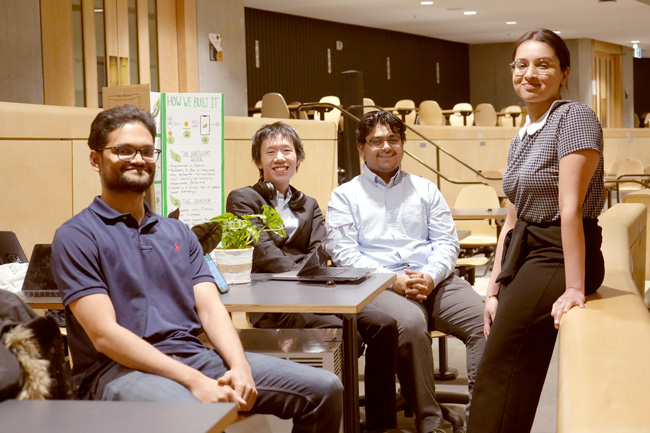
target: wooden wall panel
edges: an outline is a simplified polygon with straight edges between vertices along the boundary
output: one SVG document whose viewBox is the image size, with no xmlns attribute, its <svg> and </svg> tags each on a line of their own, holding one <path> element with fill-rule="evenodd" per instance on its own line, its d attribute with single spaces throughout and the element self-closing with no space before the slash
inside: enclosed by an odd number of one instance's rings
<svg viewBox="0 0 650 433">
<path fill-rule="evenodd" d="M 179 84 L 180 92 L 199 92 L 198 71 L 198 51 L 197 28 L 197 15 L 196 0 L 177 0 L 177 15 L 178 47 L 179 51 L 178 56 Z"/>
<path fill-rule="evenodd" d="M 72 7 L 68 0 L 40 0 L 41 14 L 41 32 L 43 63 L 43 73 L 44 103 L 50 105 L 75 106 L 73 63 Z"/>
<path fill-rule="evenodd" d="M 94 0 L 82 0 L 82 17 L 83 39 L 84 70 L 85 100 L 86 107 L 94 108 L 98 107 L 98 82 L 97 59 L 97 44 L 95 20 L 94 5 Z"/>
<path fill-rule="evenodd" d="M 118 57 L 119 77 L 119 85 L 122 86 L 131 84 L 129 71 L 130 67 L 129 62 L 129 39 L 138 37 L 136 35 L 129 35 L 128 3 L 127 0 L 116 0 L 117 29 Z"/>
<path fill-rule="evenodd" d="M 119 85 L 119 77 L 118 68 L 119 52 L 118 25 L 117 0 L 104 0 L 104 24 L 105 52 L 106 78 L 107 86 L 111 87 Z"/>
<path fill-rule="evenodd" d="M 0 220 L 0 230 L 15 230 L 28 258 L 35 243 L 51 243 L 55 230 L 64 222 L 72 216 L 72 202 L 70 192 L 72 187 L 71 164 L 71 141 L 41 141 L 37 140 L 23 141 L 0 141 L 0 170 L 3 188 L 2 206 L 3 214 Z"/>
<path fill-rule="evenodd" d="M 76 214 L 88 206 L 96 196 L 101 194 L 101 187 L 99 175 L 92 167 L 89 160 L 90 150 L 87 144 L 87 140 L 72 140 L 72 215 Z"/>
<path fill-rule="evenodd" d="M 398 99 L 413 99 L 417 103 L 427 99 L 437 100 L 443 108 L 451 108 L 456 102 L 469 101 L 469 45 L 402 33 L 337 23 L 246 8 L 245 12 L 248 92 L 248 102 L 251 107 L 267 92 L 278 92 L 283 94 L 287 102 L 294 101 L 309 102 L 317 100 L 326 95 L 341 95 L 341 72 L 349 70 L 358 70 L 364 73 L 365 95 L 381 106 L 393 106 Z M 255 41 L 259 44 L 259 69 L 255 65 Z M 327 73 L 327 49 L 331 52 L 331 73 Z M 391 77 L 387 80 L 387 57 L 390 57 Z M 440 64 L 440 84 L 436 80 L 436 63 Z M 342 50 L 337 50 L 337 41 L 342 42 Z"/>
<path fill-rule="evenodd" d="M 157 14 L 157 34 L 158 40 L 160 92 L 180 92 L 178 68 L 178 44 L 176 10 L 176 0 L 156 0 Z"/>
<path fill-rule="evenodd" d="M 150 50 L 148 7 L 148 0 L 137 0 L 136 3 L 138 48 L 139 80 L 139 84 L 151 84 Z"/>
</svg>

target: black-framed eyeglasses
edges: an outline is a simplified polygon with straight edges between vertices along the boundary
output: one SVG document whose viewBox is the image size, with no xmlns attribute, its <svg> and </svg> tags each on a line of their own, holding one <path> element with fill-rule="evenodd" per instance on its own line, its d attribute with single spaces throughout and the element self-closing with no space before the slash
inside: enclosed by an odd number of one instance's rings
<svg viewBox="0 0 650 433">
<path fill-rule="evenodd" d="M 100 149 L 100 151 L 109 150 L 114 150 L 118 158 L 122 161 L 129 162 L 133 160 L 139 152 L 144 162 L 154 163 L 158 161 L 161 151 L 162 150 L 151 147 L 145 147 L 141 149 L 137 149 L 129 145 L 121 145 L 119 146 L 107 147 Z"/>
<path fill-rule="evenodd" d="M 401 146 L 403 142 L 400 136 L 396 135 L 392 135 L 387 137 L 374 137 L 370 139 L 365 141 L 365 143 L 374 148 L 380 148 L 384 146 L 384 143 L 388 143 L 392 147 L 397 147 Z"/>
</svg>

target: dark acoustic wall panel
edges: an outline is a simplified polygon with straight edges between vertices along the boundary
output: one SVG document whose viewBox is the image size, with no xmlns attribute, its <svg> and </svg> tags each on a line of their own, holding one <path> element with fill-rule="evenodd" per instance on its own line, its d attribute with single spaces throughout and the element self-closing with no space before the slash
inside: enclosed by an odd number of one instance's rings
<svg viewBox="0 0 650 433">
<path fill-rule="evenodd" d="M 339 95 L 341 91 L 341 72 L 349 70 L 363 71 L 365 97 L 373 99 L 377 105 L 392 106 L 400 99 L 412 99 L 418 104 L 423 100 L 434 99 L 444 108 L 451 108 L 456 102 L 469 102 L 469 45 L 403 33 L 337 23 L 247 8 L 245 12 L 248 90 L 249 105 L 254 105 L 266 92 L 280 92 L 287 101 L 314 102 L 327 95 Z M 259 69 L 256 65 L 256 41 L 259 48 Z M 331 56 L 331 74 L 328 70 L 328 48 Z M 387 58 L 390 58 L 390 80 L 387 75 Z M 342 50 L 337 50 L 337 41 L 342 42 Z M 439 82 L 437 82 L 436 63 L 439 69 Z"/>
<path fill-rule="evenodd" d="M 635 58 L 633 61 L 633 67 L 634 75 L 633 73 L 634 85 L 634 111 L 640 116 L 645 113 L 650 112 L 650 58 Z"/>
</svg>

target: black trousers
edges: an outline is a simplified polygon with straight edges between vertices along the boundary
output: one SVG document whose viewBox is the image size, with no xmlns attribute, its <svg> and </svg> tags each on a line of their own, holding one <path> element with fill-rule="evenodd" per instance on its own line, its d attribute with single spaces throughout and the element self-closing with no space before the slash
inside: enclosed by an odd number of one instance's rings
<svg viewBox="0 0 650 433">
<path fill-rule="evenodd" d="M 368 304 L 357 316 L 357 324 L 360 341 L 364 342 L 366 346 L 365 352 L 366 360 L 364 373 L 365 383 L 365 399 L 366 425 L 368 430 L 378 430 L 396 428 L 397 426 L 395 378 L 396 374 L 398 342 L 398 328 L 394 318 Z M 342 320 L 334 315 L 325 315 L 306 313 L 267 313 L 254 326 L 261 328 L 338 328 L 342 327 Z"/>
<path fill-rule="evenodd" d="M 523 433 L 530 432 L 557 336 L 551 313 L 552 304 L 565 292 L 565 271 L 559 222 L 546 224 L 533 224 L 518 220 L 515 227 L 508 235 L 505 245 L 503 271 L 499 276 L 504 278 L 499 294 L 499 303 L 496 315 L 477 374 L 468 426 L 467 433 Z M 586 295 L 594 293 L 602 282 L 604 275 L 604 264 L 600 246 L 602 242 L 601 230 L 595 219 L 583 221 L 586 241 Z"/>
</svg>

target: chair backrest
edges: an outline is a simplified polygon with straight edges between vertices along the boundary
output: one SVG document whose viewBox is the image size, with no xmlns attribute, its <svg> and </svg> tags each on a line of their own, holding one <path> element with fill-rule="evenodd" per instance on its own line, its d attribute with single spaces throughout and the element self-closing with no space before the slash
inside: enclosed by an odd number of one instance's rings
<svg viewBox="0 0 650 433">
<path fill-rule="evenodd" d="M 262 106 L 262 100 L 258 100 L 255 104 L 256 109 L 257 108 L 261 108 Z M 261 117 L 261 112 L 257 112 L 252 115 L 252 117 Z"/>
<path fill-rule="evenodd" d="M 335 108 L 324 114 L 324 120 L 333 121 L 337 126 L 337 128 L 340 128 L 341 116 L 341 111 Z M 341 105 L 339 97 L 335 96 L 325 96 L 320 99 L 319 102 L 324 102 L 336 105 Z M 314 120 L 320 120 L 320 113 L 316 111 L 314 115 Z"/>
<path fill-rule="evenodd" d="M 277 93 L 268 93 L 263 95 L 262 102 L 262 108 L 261 117 L 266 118 L 275 118 L 286 119 L 290 118 L 290 113 L 288 107 L 284 98 L 281 94 Z"/>
<path fill-rule="evenodd" d="M 439 105 L 436 101 L 432 100 L 426 100 L 422 101 L 419 107 L 419 119 L 418 123 L 422 125 L 427 125 L 440 126 L 445 125 L 445 118 Z"/>
<path fill-rule="evenodd" d="M 643 124 L 645 128 L 650 128 L 650 112 L 648 113 L 646 113 L 643 119 Z"/>
<path fill-rule="evenodd" d="M 640 118 L 636 112 L 634 114 L 634 123 L 633 127 L 636 128 L 638 128 L 642 126 L 640 123 Z"/>
<path fill-rule="evenodd" d="M 511 105 L 504 108 L 501 112 L 508 113 L 519 113 L 519 115 L 515 117 L 513 123 L 513 118 L 510 114 L 506 114 L 498 118 L 499 126 L 510 127 L 520 127 L 522 124 L 524 115 L 523 115 L 521 106 L 515 105 Z"/>
<path fill-rule="evenodd" d="M 466 118 L 466 121 L 460 111 L 455 110 L 473 110 L 472 104 L 468 103 L 458 103 L 454 105 L 453 110 L 455 111 L 449 118 L 450 124 L 453 126 L 472 126 L 474 123 L 474 113 L 469 114 Z"/>
<path fill-rule="evenodd" d="M 475 121 L 475 126 L 496 126 L 497 122 L 497 118 L 496 111 L 491 103 L 481 103 L 476 106 Z"/>
<path fill-rule="evenodd" d="M 298 118 L 300 119 L 307 120 L 308 118 L 307 112 L 305 110 L 302 110 L 298 111 Z M 293 101 L 288 105 L 293 106 L 300 106 L 301 104 L 301 102 L 297 101 Z"/>
<path fill-rule="evenodd" d="M 460 190 L 454 204 L 454 208 L 469 208 L 496 209 L 500 207 L 500 203 L 499 198 L 495 189 L 487 185 L 478 184 L 474 185 L 467 185 Z M 480 238 L 492 245 L 496 245 L 497 241 L 497 235 L 496 224 L 488 220 L 462 220 L 456 221 L 457 230 L 471 230 L 471 236 L 465 240 L 472 244 L 472 238 Z"/>
<path fill-rule="evenodd" d="M 616 174 L 618 176 L 626 174 L 644 174 L 644 169 L 643 164 L 640 160 L 636 159 L 626 159 L 621 161 L 617 161 L 618 163 Z"/>
<path fill-rule="evenodd" d="M 471 184 L 463 187 L 456 198 L 454 205 L 455 208 L 496 208 L 500 207 L 499 199 L 496 190 L 490 186 L 481 184 Z"/>
<path fill-rule="evenodd" d="M 363 98 L 363 106 L 364 104 L 363 114 L 374 111 L 378 111 L 378 109 L 373 107 L 371 107 L 376 105 L 372 99 L 368 98 Z"/>
<path fill-rule="evenodd" d="M 607 171 L 606 170 L 606 174 L 613 176 L 616 176 L 616 174 L 618 170 L 618 168 L 622 160 L 615 160 L 611 168 Z"/>
<path fill-rule="evenodd" d="M 498 178 L 501 180 L 491 180 L 485 179 L 477 175 L 477 180 L 481 181 L 486 183 L 494 189 L 498 197 L 505 197 L 503 190 L 502 181 L 503 175 L 500 171 L 494 170 L 485 170 L 481 172 L 484 176 L 492 178 Z"/>
<path fill-rule="evenodd" d="M 415 110 L 416 106 L 414 101 L 409 99 L 405 99 L 395 102 L 395 108 L 402 108 L 413 109 L 412 111 L 404 116 L 404 122 L 411 125 L 415 124 L 416 116 L 416 112 Z M 396 111 L 392 112 L 397 115 L 401 118 L 402 116 Z"/>
<path fill-rule="evenodd" d="M 620 161 L 617 168 L 616 175 L 618 177 L 622 175 L 633 174 L 644 174 L 644 169 L 643 164 L 640 160 L 636 159 L 627 159 Z M 636 190 L 644 188 L 641 184 L 634 182 L 622 182 L 618 184 L 619 190 Z"/>
</svg>

